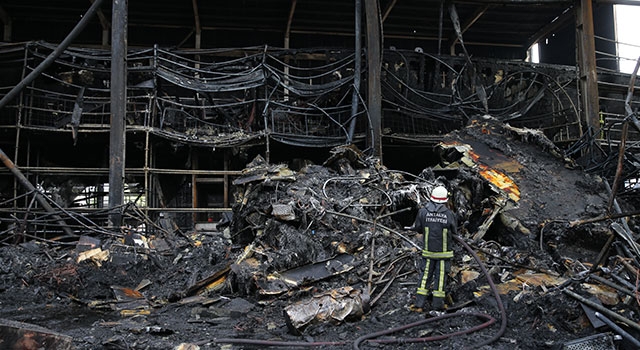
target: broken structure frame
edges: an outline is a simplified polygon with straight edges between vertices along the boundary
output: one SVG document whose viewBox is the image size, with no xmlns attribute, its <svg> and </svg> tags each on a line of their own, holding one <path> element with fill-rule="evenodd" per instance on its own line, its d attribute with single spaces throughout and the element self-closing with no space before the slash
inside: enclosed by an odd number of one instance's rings
<svg viewBox="0 0 640 350">
<path fill-rule="evenodd" d="M 616 139 L 615 118 L 607 118 L 608 125 L 602 125 L 599 115 L 596 125 L 589 105 L 598 89 L 596 69 L 586 64 L 595 53 L 589 45 L 580 45 L 583 58 L 577 72 L 568 67 L 548 67 L 545 75 L 543 65 L 529 66 L 525 63 L 471 60 L 385 49 L 381 69 L 367 69 L 367 78 L 363 80 L 369 89 L 352 89 L 359 76 L 350 68 L 358 66 L 348 50 L 329 53 L 325 50 L 284 50 L 261 47 L 232 50 L 130 50 L 127 59 L 127 88 L 114 89 L 113 68 L 118 65 L 110 57 L 119 57 L 114 44 L 111 53 L 98 50 L 67 49 L 63 58 L 56 60 L 58 67 L 43 73 L 44 79 L 32 84 L 11 109 L 16 115 L 4 115 L 8 135 L 15 136 L 14 157 L 16 164 L 38 183 L 44 175 L 102 177 L 109 172 L 109 196 L 126 190 L 119 182 L 139 183 L 134 195 L 144 200 L 145 213 L 172 212 L 193 213 L 184 226 L 199 220 L 194 213 L 230 211 L 229 180 L 243 167 L 231 164 L 238 148 L 261 144 L 268 159 L 270 155 L 270 141 L 313 147 L 328 147 L 352 141 L 365 146 L 375 155 L 382 156 L 382 139 L 389 143 L 420 143 L 430 145 L 436 142 L 440 133 L 452 130 L 483 110 L 480 105 L 488 98 L 486 110 L 518 125 L 544 129 L 547 122 L 550 136 L 555 142 L 570 144 L 580 139 L 586 129 L 599 130 L 610 128 L 607 136 Z M 90 135 L 122 135 L 122 141 L 115 141 L 107 159 L 102 159 L 103 166 L 41 166 L 41 159 L 31 160 L 32 137 L 55 131 L 71 132 L 74 144 L 81 138 Z M 158 177 L 184 176 L 191 185 L 191 205 L 166 203 Z M 156 166 L 163 148 L 155 149 L 158 139 L 174 143 L 177 155 L 186 157 L 185 166 Z M 27 43 L 24 47 L 24 73 L 48 52 L 61 50 L 45 43 Z M 197 152 L 178 150 L 185 147 L 197 149 L 225 149 L 217 170 L 202 165 Z M 198 187 L 222 182 L 223 198 L 214 209 L 201 201 Z M 114 105 L 114 96 L 126 96 L 126 130 L 114 129 L 107 116 L 113 118 L 120 105 Z M 368 46 L 379 42 L 381 34 L 376 34 L 375 10 L 367 9 Z M 126 157 L 129 163 L 138 165 L 125 170 L 124 164 L 112 164 L 114 159 L 125 160 L 125 153 L 132 153 L 132 143 L 144 149 L 143 155 Z M 489 97 L 477 95 L 472 82 L 477 82 L 479 71 L 485 78 L 480 84 L 490 89 Z M 612 76 L 606 77 L 607 93 L 623 87 Z M 368 49 L 367 66 L 377 66 L 375 58 L 381 56 L 378 50 Z M 124 196 L 109 200 L 111 212 L 124 206 Z M 590 17 L 588 6 L 577 15 L 584 23 L 578 27 L 583 30 Z M 549 111 L 539 109 L 545 99 L 556 105 Z M 508 101 L 510 92 L 512 104 L 494 104 L 500 98 Z M 377 97 L 376 83 L 382 83 L 381 98 Z M 16 53 L 21 49 L 11 46 L 7 52 Z M 120 8 L 113 17 L 125 16 Z M 575 75 L 581 84 L 573 88 Z M 616 116 L 611 106 L 607 116 Z M 100 197 L 101 189 L 89 195 Z M 96 203 L 97 208 L 104 209 L 104 203 Z M 132 135 L 125 144 L 124 134 Z M 594 37 L 587 32 L 584 41 Z M 19 193 L 14 183 L 14 198 Z M 22 206 L 13 201 L 13 209 Z M 445 77 L 438 85 L 440 73 Z M 608 100 L 610 106 L 619 100 Z M 97 183 L 96 189 L 106 187 Z"/>
</svg>

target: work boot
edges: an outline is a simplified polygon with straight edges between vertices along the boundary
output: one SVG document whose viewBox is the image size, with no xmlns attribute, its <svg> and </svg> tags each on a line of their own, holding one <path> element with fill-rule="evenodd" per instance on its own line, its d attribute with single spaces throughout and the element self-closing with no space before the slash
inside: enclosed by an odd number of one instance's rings
<svg viewBox="0 0 640 350">
<path fill-rule="evenodd" d="M 444 298 L 438 297 L 433 297 L 432 304 L 432 308 L 430 309 L 437 311 L 443 311 L 445 308 Z"/>
<path fill-rule="evenodd" d="M 425 304 L 426 298 L 426 296 L 425 295 L 417 294 L 414 305 L 415 308 L 418 308 L 423 309 Z"/>
</svg>

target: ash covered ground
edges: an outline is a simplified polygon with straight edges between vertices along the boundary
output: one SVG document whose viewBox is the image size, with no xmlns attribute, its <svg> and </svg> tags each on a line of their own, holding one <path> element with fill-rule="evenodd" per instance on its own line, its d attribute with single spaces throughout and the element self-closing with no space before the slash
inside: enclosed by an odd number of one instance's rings
<svg viewBox="0 0 640 350">
<path fill-rule="evenodd" d="M 416 348 L 561 349 L 565 344 L 603 333 L 611 348 L 632 349 L 634 341 L 616 339 L 610 326 L 596 328 L 575 294 L 635 323 L 638 319 L 638 298 L 606 285 L 601 280 L 636 284 L 633 269 L 634 245 L 612 229 L 613 219 L 582 222 L 606 214 L 609 194 L 601 178 L 585 173 L 538 132 L 513 128 L 484 120 L 447 136 L 438 149 L 442 162 L 415 175 L 389 169 L 349 147 L 338 147 L 324 164 L 309 164 L 295 172 L 283 164 L 269 164 L 256 157 L 235 182 L 237 188 L 233 219 L 208 230 L 137 237 L 132 246 L 120 236 L 95 235 L 92 247 L 98 254 L 89 256 L 78 241 L 25 240 L 0 247 L 0 325 L 17 320 L 24 327 L 41 326 L 76 349 L 180 349 L 301 348 Z M 451 191 L 451 204 L 458 216 L 460 238 L 473 252 L 459 242 L 455 246 L 455 255 L 447 289 L 449 294 L 446 314 L 439 316 L 410 309 L 417 283 L 421 236 L 402 228 L 409 225 L 434 184 L 443 184 Z M 25 335 L 15 339 L 5 336 L 0 346 L 19 344 L 29 350 Z M 637 338 L 638 331 L 631 325 L 614 320 L 629 335 Z M 637 233 L 637 223 L 629 219 L 622 225 Z M 496 286 L 500 301 L 494 296 L 487 274 Z M 323 309 L 311 303 L 323 296 Z"/>
</svg>

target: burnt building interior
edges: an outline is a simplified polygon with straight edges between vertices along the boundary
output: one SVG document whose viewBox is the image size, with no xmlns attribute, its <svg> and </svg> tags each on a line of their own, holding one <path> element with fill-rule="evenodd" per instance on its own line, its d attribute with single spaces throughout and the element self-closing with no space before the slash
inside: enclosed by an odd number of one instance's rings
<svg viewBox="0 0 640 350">
<path fill-rule="evenodd" d="M 104 224 L 105 213 L 121 211 L 129 203 L 155 219 L 161 213 L 173 216 L 182 228 L 219 217 L 231 208 L 232 178 L 258 153 L 271 162 L 324 159 L 331 147 L 352 143 L 369 154 L 381 157 L 386 166 L 419 173 L 429 162 L 431 149 L 441 135 L 487 113 L 513 125 L 540 129 L 559 146 L 567 150 L 586 138 L 613 146 L 620 137 L 628 78 L 618 72 L 613 20 L 613 1 L 597 1 L 588 6 L 572 1 L 464 1 L 447 4 L 439 2 L 381 1 L 369 12 L 342 1 L 329 6 L 319 1 L 286 1 L 152 5 L 136 2 L 127 5 L 126 16 L 115 27 L 116 13 L 109 2 L 85 9 L 70 1 L 51 6 L 35 1 L 3 2 L 2 88 L 6 96 L 16 86 L 16 92 L 4 99 L 0 118 L 1 148 L 26 179 L 66 209 L 93 216 Z M 29 209 L 29 198 L 15 199 L 23 187 L 6 168 L 2 171 L 3 209 Z M 527 62 L 529 48 L 539 42 L 541 63 Z M 123 81 L 114 86 L 113 66 L 118 62 Z M 86 10 L 91 12 L 82 28 L 71 33 Z M 115 107 L 113 93 L 126 97 Z M 33 79 L 25 80 L 38 67 L 44 67 Z M 121 61 L 112 60 L 115 49 L 120 49 Z M 59 44 L 72 33 L 68 48 Z M 631 127 L 628 138 L 634 140 L 638 131 Z M 113 126 L 115 115 L 124 125 Z"/>
<path fill-rule="evenodd" d="M 131 230 L 149 233 L 172 229 L 185 233 L 202 223 L 225 222 L 241 199 L 235 194 L 249 182 L 245 168 L 257 158 L 298 171 L 310 163 L 322 164 L 338 147 L 351 146 L 388 167 L 415 175 L 440 161 L 436 148 L 448 134 L 488 117 L 510 127 L 540 131 L 566 157 L 589 173 L 604 177 L 626 212 L 638 212 L 640 128 L 635 74 L 620 73 L 620 58 L 616 39 L 614 5 L 639 5 L 632 0 L 384 0 L 324 1 L 316 0 L 172 1 L 76 1 L 4 0 L 0 2 L 3 41 L 0 45 L 0 159 L 0 240 L 7 245 L 22 240 L 62 241 L 88 234 L 127 235 Z M 533 46 L 538 48 L 538 60 L 534 60 Z"/>
<path fill-rule="evenodd" d="M 256 153 L 272 162 L 322 158 L 333 145 L 352 144 L 381 158 L 387 166 L 419 172 L 429 160 L 429 151 L 440 135 L 462 126 L 479 115 L 490 114 L 512 125 L 542 129 L 560 148 L 569 149 L 585 138 L 614 145 L 620 138 L 628 78 L 618 72 L 613 21 L 613 1 L 596 1 L 593 5 L 564 1 L 395 2 L 379 2 L 371 13 L 348 2 L 326 7 L 325 2 L 276 1 L 232 4 L 162 4 L 130 3 L 116 29 L 116 13 L 108 2 L 87 10 L 70 1 L 52 7 L 35 1 L 3 2 L 4 42 L 2 50 L 3 89 L 6 95 L 16 86 L 16 92 L 5 98 L 1 115 L 2 150 L 31 182 L 62 206 L 101 217 L 131 203 L 153 218 L 165 212 L 185 227 L 214 218 L 230 209 L 232 179 Z M 3 207 L 28 209 L 29 199 L 12 200 L 22 187 L 5 168 L 2 183 Z M 89 17 L 67 47 L 59 47 L 85 10 Z M 540 64 L 527 61 L 530 46 L 540 42 Z M 113 86 L 113 65 L 121 64 L 121 87 Z M 114 89 L 122 87 L 123 106 L 114 106 Z M 422 156 L 420 161 L 404 158 L 407 148 Z M 33 79 L 25 80 L 37 67 L 44 67 Z M 629 139 L 637 139 L 637 129 L 629 129 Z M 121 118 L 123 125 L 113 126 L 112 118 Z M 116 48 L 124 58 L 112 60 Z"/>
</svg>

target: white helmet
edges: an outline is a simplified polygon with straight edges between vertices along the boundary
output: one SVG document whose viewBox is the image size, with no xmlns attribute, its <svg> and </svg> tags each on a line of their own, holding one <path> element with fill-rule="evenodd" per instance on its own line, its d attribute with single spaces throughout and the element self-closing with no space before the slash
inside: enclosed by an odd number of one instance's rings
<svg viewBox="0 0 640 350">
<path fill-rule="evenodd" d="M 448 198 L 448 193 L 447 189 L 443 186 L 437 186 L 432 190 L 430 199 L 434 202 L 437 203 L 446 203 Z"/>
</svg>

